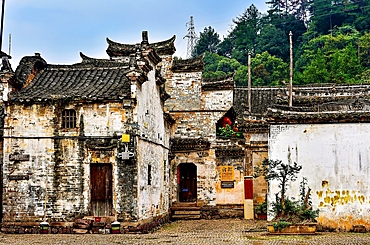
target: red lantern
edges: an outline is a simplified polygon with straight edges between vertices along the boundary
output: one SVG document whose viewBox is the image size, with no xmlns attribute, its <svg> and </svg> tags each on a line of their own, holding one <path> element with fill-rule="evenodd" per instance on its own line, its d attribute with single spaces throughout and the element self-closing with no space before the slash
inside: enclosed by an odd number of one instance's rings
<svg viewBox="0 0 370 245">
<path fill-rule="evenodd" d="M 225 116 L 225 118 L 224 116 L 221 120 L 221 123 L 222 127 L 226 127 L 226 125 L 232 125 L 232 122 L 230 118 Z"/>
</svg>

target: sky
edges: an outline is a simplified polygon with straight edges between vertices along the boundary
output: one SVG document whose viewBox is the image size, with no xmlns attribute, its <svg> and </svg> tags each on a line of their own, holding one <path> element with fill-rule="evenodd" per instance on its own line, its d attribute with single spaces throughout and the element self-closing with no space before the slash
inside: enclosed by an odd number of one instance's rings
<svg viewBox="0 0 370 245">
<path fill-rule="evenodd" d="M 108 57 L 106 50 L 108 46 L 106 41 L 107 37 L 116 42 L 128 44 L 133 44 L 141 42 L 141 31 L 148 31 L 149 43 L 164 41 L 176 35 L 175 45 L 176 49 L 175 56 L 186 58 L 187 39 L 182 38 L 188 33 L 186 23 L 190 21 L 190 16 L 194 17 L 195 30 L 198 36 L 206 27 L 212 26 L 222 39 L 231 30 L 232 20 L 243 13 L 253 3 L 261 12 L 265 12 L 267 8 L 265 1 L 257 0 L 150 0 L 8 0 L 1 0 L 5 2 L 4 28 L 3 35 L 2 50 L 12 56 L 11 63 L 14 70 L 23 56 L 29 56 L 38 53 L 50 64 L 71 64 L 81 62 L 79 51 L 90 57 L 103 59 Z"/>
</svg>

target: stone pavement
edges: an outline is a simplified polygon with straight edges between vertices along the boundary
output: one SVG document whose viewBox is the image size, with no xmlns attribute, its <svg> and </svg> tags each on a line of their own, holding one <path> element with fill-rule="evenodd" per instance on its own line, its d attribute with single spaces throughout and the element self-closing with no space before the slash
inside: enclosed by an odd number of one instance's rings
<svg viewBox="0 0 370 245">
<path fill-rule="evenodd" d="M 31 245 L 36 244 L 49 245 L 67 245 L 71 244 L 82 245 L 105 245 L 134 244 L 147 245 L 151 244 L 160 245 L 164 244 L 193 245 L 217 245 L 230 244 L 234 245 L 249 244 L 253 245 L 276 244 L 289 244 L 304 245 L 308 244 L 331 245 L 344 245 L 357 244 L 361 245 L 370 244 L 370 233 L 341 233 L 337 232 L 325 233 L 318 233 L 317 235 L 303 236 L 275 236 L 267 235 L 266 228 L 266 222 L 234 219 L 221 219 L 219 220 L 203 220 L 177 221 L 166 225 L 154 232 L 149 234 L 108 234 L 104 235 L 88 234 L 82 235 L 72 234 L 31 234 L 14 235 L 8 234 L 0 234 L 0 245 Z"/>
</svg>

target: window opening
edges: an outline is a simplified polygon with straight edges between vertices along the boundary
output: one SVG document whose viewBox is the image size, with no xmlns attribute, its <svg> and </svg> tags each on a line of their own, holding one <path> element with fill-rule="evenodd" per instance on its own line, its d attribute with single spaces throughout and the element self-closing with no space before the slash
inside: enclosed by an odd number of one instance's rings
<svg viewBox="0 0 370 245">
<path fill-rule="evenodd" d="M 62 128 L 76 128 L 76 111 L 72 109 L 65 109 L 67 110 L 63 110 L 62 115 Z"/>
<path fill-rule="evenodd" d="M 233 109 L 234 108 L 231 108 L 216 124 L 216 135 L 219 137 L 232 137 L 241 138 L 243 137 L 242 133 L 238 132 L 238 130 L 236 120 L 236 115 Z"/>
<path fill-rule="evenodd" d="M 150 165 L 148 165 L 148 185 L 151 185 L 152 175 L 151 170 L 152 172 L 152 166 Z"/>
</svg>

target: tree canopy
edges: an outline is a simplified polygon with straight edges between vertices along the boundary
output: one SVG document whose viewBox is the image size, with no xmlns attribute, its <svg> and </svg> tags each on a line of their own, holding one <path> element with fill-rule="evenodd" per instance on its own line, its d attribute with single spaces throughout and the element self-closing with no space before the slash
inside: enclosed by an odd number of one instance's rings
<svg viewBox="0 0 370 245">
<path fill-rule="evenodd" d="M 282 85 L 289 77 L 290 50 L 289 45 L 289 32 L 293 33 L 292 39 L 294 63 L 294 71 L 293 82 L 297 84 L 318 83 L 364 83 L 370 79 L 370 35 L 367 31 L 370 27 L 370 0 L 348 0 L 344 1 L 338 0 L 333 1 L 319 0 L 267 0 L 268 11 L 262 14 L 253 3 L 240 15 L 233 19 L 234 26 L 229 30 L 228 35 L 221 40 L 218 33 L 210 26 L 205 28 L 201 33 L 193 53 L 194 57 L 206 52 L 204 58 L 205 66 L 203 77 L 213 77 L 222 76 L 235 72 L 235 77 L 236 84 L 242 86 L 247 84 L 248 78 L 248 52 L 252 54 L 251 65 L 252 84 L 256 86 Z"/>
</svg>

